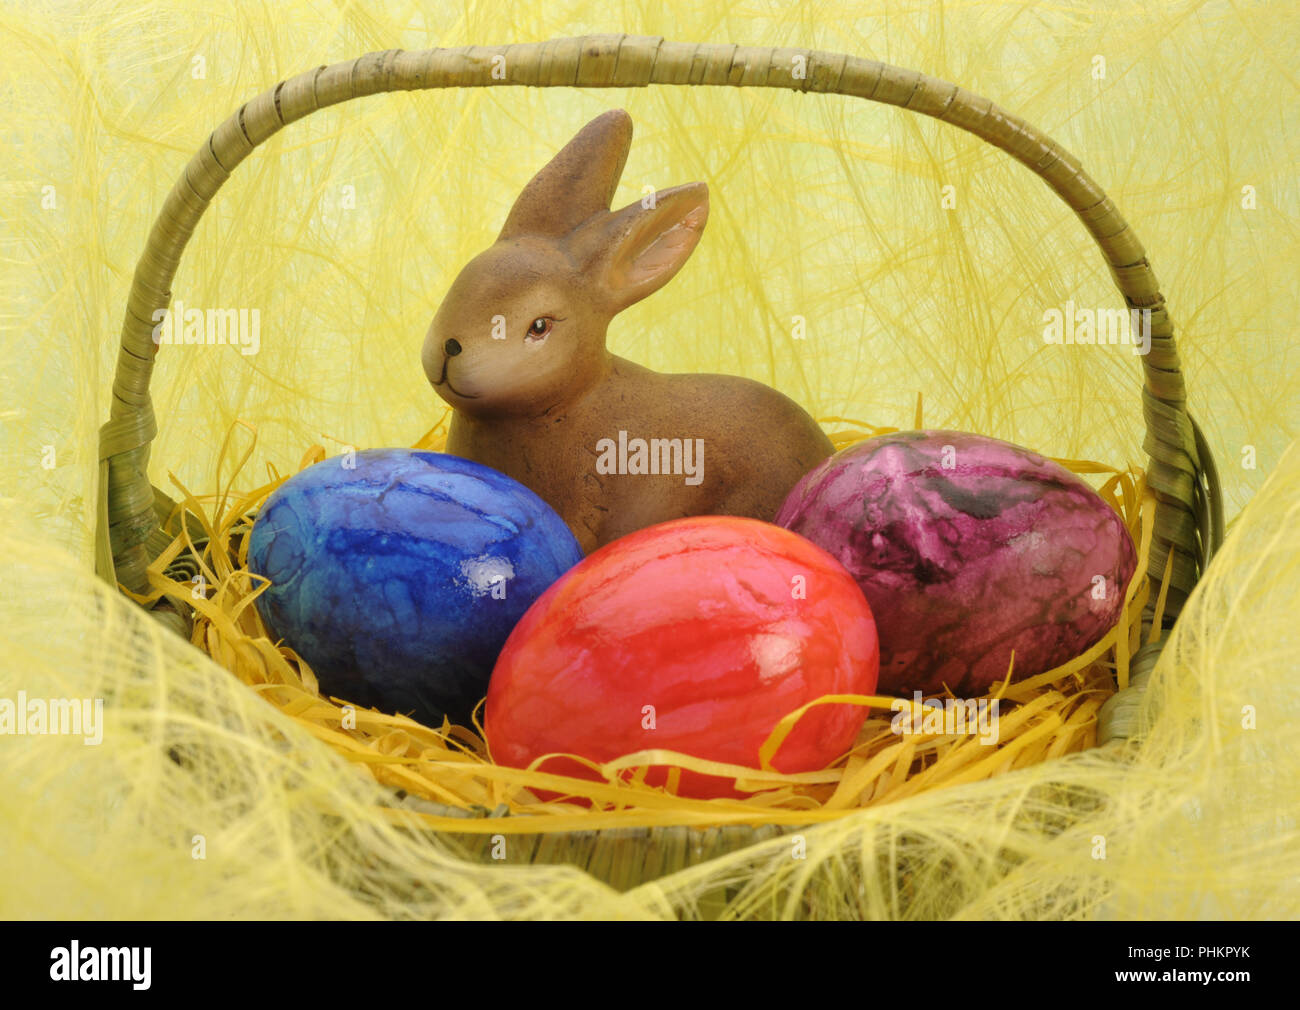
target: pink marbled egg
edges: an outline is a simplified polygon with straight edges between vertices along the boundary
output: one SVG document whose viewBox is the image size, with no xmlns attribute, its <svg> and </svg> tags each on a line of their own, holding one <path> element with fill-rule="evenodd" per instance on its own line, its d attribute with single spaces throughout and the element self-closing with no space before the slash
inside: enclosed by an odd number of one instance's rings
<svg viewBox="0 0 1300 1010">
<path fill-rule="evenodd" d="M 1016 680 L 1049 670 L 1093 646 L 1118 621 L 1125 591 L 1137 564 L 1133 542 L 1120 516 L 1085 482 L 1056 463 L 1016 445 L 983 436 L 953 431 L 910 431 L 877 437 L 842 450 L 805 476 L 791 492 L 774 521 L 808 538 L 838 559 L 858 581 L 876 618 L 881 652 L 879 688 L 883 693 L 938 692 L 946 686 L 960 696 L 977 696 L 1004 677 L 1014 648 Z"/>
</svg>

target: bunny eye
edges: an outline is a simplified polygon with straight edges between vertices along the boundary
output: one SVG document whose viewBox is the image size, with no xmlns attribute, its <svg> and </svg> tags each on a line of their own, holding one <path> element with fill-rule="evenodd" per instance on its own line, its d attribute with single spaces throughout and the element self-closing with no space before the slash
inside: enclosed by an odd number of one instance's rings
<svg viewBox="0 0 1300 1010">
<path fill-rule="evenodd" d="M 528 329 L 526 337 L 526 342 L 539 342 L 548 336 L 552 328 L 555 321 L 552 317 L 538 317 L 533 320 Z"/>
</svg>

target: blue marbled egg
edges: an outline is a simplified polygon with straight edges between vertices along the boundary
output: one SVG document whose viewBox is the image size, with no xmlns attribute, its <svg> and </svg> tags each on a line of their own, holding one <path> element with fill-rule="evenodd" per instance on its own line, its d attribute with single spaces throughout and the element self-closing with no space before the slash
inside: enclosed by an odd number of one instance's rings
<svg viewBox="0 0 1300 1010">
<path fill-rule="evenodd" d="M 485 696 L 493 664 L 511 630 L 533 601 L 583 556 L 575 538 L 557 514 L 531 490 L 492 468 L 447 454 L 403 449 L 377 449 L 322 461 L 293 476 L 268 497 L 250 533 L 248 568 L 273 583 L 256 601 L 266 625 L 310 664 L 324 693 L 437 726 L 444 715 L 466 726 L 475 705 Z"/>
</svg>

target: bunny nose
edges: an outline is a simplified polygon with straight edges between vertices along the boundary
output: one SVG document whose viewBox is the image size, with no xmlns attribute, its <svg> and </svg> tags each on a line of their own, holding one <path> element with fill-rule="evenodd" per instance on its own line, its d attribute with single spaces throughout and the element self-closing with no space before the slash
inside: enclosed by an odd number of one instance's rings
<svg viewBox="0 0 1300 1010">
<path fill-rule="evenodd" d="M 462 348 L 457 339 L 451 338 L 446 341 L 444 345 L 444 349 L 447 356 L 451 357 L 461 354 Z"/>
</svg>

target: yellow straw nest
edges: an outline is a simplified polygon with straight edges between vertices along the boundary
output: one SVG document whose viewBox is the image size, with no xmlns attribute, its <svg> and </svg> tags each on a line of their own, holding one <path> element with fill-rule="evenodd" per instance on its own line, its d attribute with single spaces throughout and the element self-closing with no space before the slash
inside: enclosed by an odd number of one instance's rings
<svg viewBox="0 0 1300 1010">
<path fill-rule="evenodd" d="M 834 820 L 847 812 L 996 776 L 1096 746 L 1098 710 L 1111 695 L 1128 684 L 1129 660 L 1140 644 L 1142 611 L 1152 587 L 1146 573 L 1156 504 L 1141 469 L 1059 458 L 1055 460 L 1076 474 L 1107 475 L 1098 494 L 1122 516 L 1139 551 L 1120 621 L 1088 651 L 1052 671 L 1013 683 L 1010 674 L 982 699 L 996 715 L 997 737 L 951 719 L 941 724 L 937 707 L 884 696 L 830 695 L 787 715 L 774 729 L 761 751 L 762 769 L 747 769 L 662 750 L 641 751 L 602 765 L 578 758 L 602 775 L 604 783 L 492 764 L 481 725 L 426 727 L 400 714 L 375 711 L 322 695 L 308 663 L 269 634 L 253 602 L 268 581 L 247 571 L 247 538 L 244 534 L 267 497 L 289 477 L 267 464 L 269 481 L 247 492 L 232 489 L 256 447 L 256 428 L 239 420 L 229 429 L 218 462 L 218 475 L 230 466 L 236 429 L 245 431 L 248 444 L 215 494 L 195 495 L 169 474 L 188 517 L 182 524 L 174 514 L 165 526 L 177 536 L 150 568 L 151 594 L 132 597 L 145 604 L 166 597 L 195 611 L 191 643 L 355 766 L 361 774 L 416 799 L 391 813 L 395 821 L 417 816 L 432 829 L 464 833 L 499 834 L 674 826 L 801 825 Z M 868 706 L 871 711 L 853 748 L 824 771 L 782 775 L 767 762 L 808 707 L 829 703 Z M 642 781 L 650 765 L 671 766 L 733 778 L 744 799 L 692 799 L 672 793 L 678 773 L 670 771 L 666 786 L 653 788 Z M 823 418 L 823 426 L 847 425 L 829 435 L 837 450 L 871 437 L 899 430 L 838 418 Z M 413 447 L 437 452 L 445 446 L 446 417 Z M 315 444 L 302 456 L 299 471 L 325 458 L 325 448 Z M 186 550 L 198 561 L 180 572 L 173 564 Z M 565 802 L 542 802 L 534 789 L 563 795 Z M 1152 628 L 1158 629 L 1165 596 L 1160 592 Z M 894 728 L 905 719 L 910 733 Z"/>
</svg>

